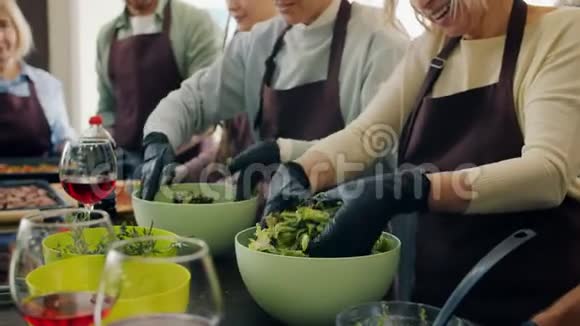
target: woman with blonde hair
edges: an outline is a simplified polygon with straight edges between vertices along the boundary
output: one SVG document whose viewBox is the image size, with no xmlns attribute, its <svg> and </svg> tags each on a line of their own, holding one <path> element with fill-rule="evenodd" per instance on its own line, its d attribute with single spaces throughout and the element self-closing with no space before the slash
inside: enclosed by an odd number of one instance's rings
<svg viewBox="0 0 580 326">
<path fill-rule="evenodd" d="M 471 267 L 501 240 L 521 229 L 533 229 L 537 236 L 506 258 L 485 276 L 459 307 L 458 315 L 483 325 L 517 325 L 548 306 L 580 283 L 580 84 L 576 67 L 580 61 L 580 9 L 532 6 L 521 0 L 410 0 L 429 31 L 414 41 L 402 62 L 361 115 L 346 128 L 317 143 L 298 159 L 282 165 L 272 180 L 266 214 L 288 208 L 298 200 L 332 187 L 345 180 L 351 180 L 323 194 L 333 199 L 341 199 L 343 204 L 328 227 L 310 243 L 308 250 L 311 256 L 336 257 L 368 254 L 386 224 L 394 215 L 418 212 L 417 251 L 415 275 L 414 301 L 441 306 Z M 356 179 L 361 169 L 346 169 L 351 162 L 367 167 L 375 158 L 375 152 L 398 150 L 399 168 L 397 172 Z"/>
<path fill-rule="evenodd" d="M 61 83 L 47 72 L 29 65 L 23 60 L 33 47 L 33 39 L 30 27 L 18 6 L 14 0 L 0 0 L 0 153 L 0 157 L 38 157 L 52 153 L 59 152 L 67 139 L 74 137 L 74 132 L 69 124 Z"/>
</svg>

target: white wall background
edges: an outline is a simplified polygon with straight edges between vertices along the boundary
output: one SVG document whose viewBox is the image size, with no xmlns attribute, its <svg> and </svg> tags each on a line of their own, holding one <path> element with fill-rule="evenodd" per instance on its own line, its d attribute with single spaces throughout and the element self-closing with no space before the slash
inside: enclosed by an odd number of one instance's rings
<svg viewBox="0 0 580 326">
<path fill-rule="evenodd" d="M 51 59 L 50 66 L 51 72 L 63 82 L 70 118 L 74 128 L 78 131 L 82 130 L 88 126 L 88 118 L 96 112 L 98 98 L 95 68 L 96 54 L 96 40 L 98 32 L 101 26 L 121 12 L 124 0 L 49 0 L 49 28 L 51 44 Z M 226 26 L 227 14 L 224 0 L 185 0 L 199 7 L 207 9 L 221 26 Z M 416 22 L 408 0 L 400 0 L 397 15 L 412 36 L 417 36 L 423 31 L 421 26 Z M 366 4 L 381 7 L 384 0 L 354 0 Z M 531 3 L 543 5 L 553 4 L 553 0 L 527 0 Z"/>
</svg>

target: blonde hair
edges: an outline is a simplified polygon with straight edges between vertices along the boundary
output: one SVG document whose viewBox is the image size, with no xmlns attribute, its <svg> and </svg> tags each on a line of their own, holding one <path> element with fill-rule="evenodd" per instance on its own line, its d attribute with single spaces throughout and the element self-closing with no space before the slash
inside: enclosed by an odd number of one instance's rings
<svg viewBox="0 0 580 326">
<path fill-rule="evenodd" d="M 17 37 L 17 51 L 18 59 L 22 59 L 30 53 L 34 46 L 33 38 L 31 28 L 29 24 L 25 18 L 21 10 L 17 4 L 15 0 L 0 0 L 0 13 L 6 13 L 12 21 L 14 25 L 16 31 Z"/>
<path fill-rule="evenodd" d="M 451 4 L 451 13 L 453 16 L 457 15 L 460 1 L 464 2 L 463 3 L 468 9 L 476 5 L 480 5 L 484 8 L 487 8 L 487 0 L 450 0 Z M 384 0 L 384 7 L 385 13 L 387 20 L 391 21 L 395 19 L 395 14 L 396 8 L 398 4 L 398 0 Z M 417 20 L 426 30 L 431 31 L 436 31 L 430 23 L 428 18 L 426 17 L 411 4 L 415 14 Z"/>
</svg>

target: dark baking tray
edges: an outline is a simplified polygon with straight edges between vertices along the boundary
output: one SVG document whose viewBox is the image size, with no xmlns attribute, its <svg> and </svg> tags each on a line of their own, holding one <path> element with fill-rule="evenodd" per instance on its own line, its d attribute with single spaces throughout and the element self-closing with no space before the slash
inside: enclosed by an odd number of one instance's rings
<svg viewBox="0 0 580 326">
<path fill-rule="evenodd" d="M 8 282 L 9 262 L 10 262 L 11 246 L 13 246 L 16 240 L 16 235 L 18 227 L 14 225 L 8 226 L 4 226 L 0 225 L 0 307 L 11 305 L 12 301 L 9 290 Z"/>
<path fill-rule="evenodd" d="M 59 182 L 59 176 L 57 171 L 52 173 L 0 173 L 0 181 L 25 180 L 33 179 L 36 180 L 44 180 L 50 183 L 54 183 Z M 21 166 L 26 165 L 37 166 L 42 164 L 46 164 L 58 166 L 60 162 L 60 157 L 43 157 L 41 158 L 0 158 L 0 164 L 4 164 L 14 166 Z"/>
<path fill-rule="evenodd" d="M 42 189 L 46 190 L 48 195 L 54 200 L 56 201 L 56 205 L 49 206 L 43 207 L 23 207 L 12 209 L 0 209 L 0 212 L 15 211 L 31 209 L 37 209 L 44 210 L 65 208 L 69 207 L 68 203 L 53 189 L 47 181 L 43 180 L 37 180 L 32 179 L 28 180 L 18 180 L 0 181 L 0 188 L 16 187 L 25 186 L 35 186 Z"/>
</svg>

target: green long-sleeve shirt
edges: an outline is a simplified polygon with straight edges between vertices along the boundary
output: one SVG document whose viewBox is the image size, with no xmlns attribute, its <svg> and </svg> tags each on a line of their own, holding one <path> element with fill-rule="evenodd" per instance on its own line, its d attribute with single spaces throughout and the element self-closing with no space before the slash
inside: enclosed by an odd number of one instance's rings
<svg viewBox="0 0 580 326">
<path fill-rule="evenodd" d="M 198 70 L 211 64 L 221 52 L 222 32 L 207 12 L 179 0 L 171 0 L 171 6 L 172 24 L 170 30 L 170 40 L 179 70 L 182 78 L 186 79 Z M 106 128 L 114 125 L 116 105 L 108 67 L 110 50 L 115 30 L 118 30 L 117 38 L 122 39 L 132 35 L 131 26 L 126 9 L 124 12 L 108 23 L 101 29 L 97 42 L 97 66 L 99 99 L 97 112 L 103 117 L 103 123 Z M 164 8 L 169 0 L 159 0 L 158 6 L 155 13 L 155 23 L 159 31 L 161 31 L 164 18 Z"/>
</svg>

